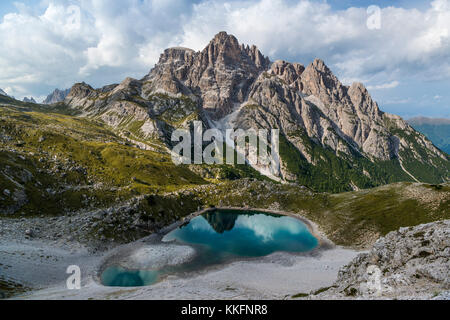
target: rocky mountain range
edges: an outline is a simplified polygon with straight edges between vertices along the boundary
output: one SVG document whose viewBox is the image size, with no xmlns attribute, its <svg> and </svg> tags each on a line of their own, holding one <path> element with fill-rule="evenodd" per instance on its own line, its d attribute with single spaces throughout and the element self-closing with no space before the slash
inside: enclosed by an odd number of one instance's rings
<svg viewBox="0 0 450 320">
<path fill-rule="evenodd" d="M 46 104 L 53 104 L 64 101 L 64 100 L 69 93 L 70 93 L 70 89 L 63 90 L 57 89 L 55 89 L 52 93 L 48 95 L 46 99 L 41 103 Z"/>
<path fill-rule="evenodd" d="M 448 295 L 448 221 L 411 228 L 418 225 L 449 219 L 449 157 L 399 117 L 383 113 L 362 84 L 344 86 L 319 58 L 308 65 L 283 61 L 270 62 L 256 47 L 243 46 L 231 35 L 220 33 L 200 52 L 182 48 L 167 49 L 153 69 L 140 80 L 128 78 L 121 83 L 96 89 L 85 83 L 75 84 L 63 101 L 48 105 L 24 102 L 0 94 L 0 231 L 3 247 L 6 281 L 0 274 L 0 298 L 43 287 L 36 278 L 44 279 L 56 269 L 62 270 L 63 297 L 67 297 L 65 267 L 70 264 L 80 264 L 78 249 L 89 251 L 89 260 L 123 244 L 135 245 L 137 240 L 152 234 L 159 237 L 172 223 L 186 223 L 193 212 L 207 208 L 252 208 L 297 215 L 314 223 L 327 239 L 336 245 L 365 250 L 375 246 L 343 268 L 336 283 L 329 290 L 320 289 L 301 297 L 348 298 L 374 298 L 373 294 L 366 291 L 367 266 L 375 264 L 382 271 L 387 290 L 381 298 L 416 298 Z M 244 165 L 174 165 L 169 152 L 171 132 L 177 128 L 192 128 L 193 120 L 201 120 L 206 128 L 280 128 L 281 184 L 263 176 L 264 168 Z M 220 233 L 232 228 L 236 216 L 228 215 L 221 217 L 206 215 L 208 222 Z M 239 293 L 221 286 L 219 290 L 234 296 Z M 68 260 L 52 253 L 67 251 Z M 100 298 L 81 289 L 86 298 Z M 286 298 L 290 293 L 283 288 L 279 297 Z M 275 272 L 281 271 L 269 256 Z M 32 275 L 32 282 L 21 275 Z M 95 290 L 101 287 L 94 281 Z M 35 252 L 51 252 L 42 255 Z"/>
<path fill-rule="evenodd" d="M 24 97 L 23 100 L 23 102 L 28 103 L 37 103 L 33 97 L 27 98 L 29 97 Z"/>
<path fill-rule="evenodd" d="M 437 183 L 449 181 L 449 156 L 437 148 L 423 135 L 414 130 L 407 122 L 397 116 L 382 112 L 362 83 L 354 83 L 350 86 L 343 85 L 322 60 L 317 59 L 307 66 L 279 60 L 272 62 L 255 47 L 240 44 L 234 36 L 221 31 L 201 52 L 179 47 L 166 49 L 155 66 L 142 80 L 127 78 L 120 84 L 109 85 L 97 90 L 85 83 L 74 84 L 63 103 L 76 115 L 102 121 L 121 134 L 141 143 L 147 148 L 165 150 L 170 144 L 170 133 L 177 128 L 191 128 L 194 120 L 201 120 L 208 129 L 212 127 L 221 129 L 278 128 L 281 132 L 280 143 L 281 169 L 280 176 L 283 181 L 297 182 L 320 191 L 336 191 L 355 190 L 398 181 L 415 181 Z M 264 173 L 264 166 L 255 168 Z"/>
</svg>

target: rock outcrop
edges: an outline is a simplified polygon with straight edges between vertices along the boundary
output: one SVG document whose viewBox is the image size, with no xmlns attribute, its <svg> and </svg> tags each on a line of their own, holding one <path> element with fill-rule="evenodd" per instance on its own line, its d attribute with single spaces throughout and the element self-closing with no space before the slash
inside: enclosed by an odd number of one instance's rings
<svg viewBox="0 0 450 320">
<path fill-rule="evenodd" d="M 405 299 L 428 299 L 450 290 L 450 220 L 445 220 L 413 227 L 403 228 L 390 233 L 376 242 L 371 250 L 358 256 L 349 264 L 340 270 L 334 287 L 317 297 L 321 298 L 356 297 L 374 299 L 392 298 Z"/>
</svg>

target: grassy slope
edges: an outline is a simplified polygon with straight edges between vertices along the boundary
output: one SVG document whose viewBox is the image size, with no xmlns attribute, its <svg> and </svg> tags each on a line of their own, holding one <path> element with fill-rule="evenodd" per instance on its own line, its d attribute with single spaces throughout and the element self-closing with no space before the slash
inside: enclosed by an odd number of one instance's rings
<svg viewBox="0 0 450 320">
<path fill-rule="evenodd" d="M 29 201 L 15 210 L 15 215 L 56 215 L 88 208 L 106 208 L 141 195 L 145 195 L 138 204 L 139 210 L 145 212 L 142 218 L 167 224 L 174 218 L 187 215 L 200 206 L 218 205 L 245 206 L 276 209 L 299 213 L 316 222 L 331 239 L 339 245 L 364 246 L 373 242 L 376 237 L 403 226 L 409 226 L 436 220 L 449 218 L 449 207 L 450 191 L 448 185 L 439 187 L 408 183 L 394 184 L 368 190 L 338 194 L 316 193 L 307 188 L 296 185 L 282 185 L 266 181 L 248 168 L 212 166 L 207 166 L 190 170 L 184 166 L 174 167 L 168 155 L 139 149 L 129 145 L 121 138 L 100 123 L 51 112 L 35 105 L 31 107 L 21 104 L 20 108 L 0 106 L 0 189 L 0 209 L 2 213 L 16 204 L 13 198 L 16 192 L 23 190 Z M 120 216 L 104 234 L 110 233 L 126 241 L 131 240 L 124 231 L 129 219 Z M 5 188 L 11 192 L 12 196 L 4 195 Z M 257 180 L 240 179 L 244 177 L 251 177 Z M 118 230 L 114 225 L 123 227 Z M 228 179 L 235 181 L 222 181 Z"/>
<path fill-rule="evenodd" d="M 89 207 L 107 207 L 118 202 L 122 202 L 140 195 L 163 193 L 208 183 L 202 176 L 202 170 L 215 171 L 210 180 L 218 178 L 233 179 L 244 177 L 259 177 L 258 173 L 250 168 L 223 166 L 204 166 L 197 175 L 186 166 L 175 166 L 168 153 L 164 153 L 142 150 L 129 144 L 100 122 L 53 112 L 54 107 L 25 104 L 6 97 L 0 104 L 0 204 L 0 209 L 3 213 L 56 215 Z M 28 200 L 22 205 L 17 205 L 17 200 L 23 190 Z M 10 195 L 4 193 L 7 189 Z"/>
<path fill-rule="evenodd" d="M 251 182 L 243 180 L 219 185 L 213 192 L 201 194 L 203 201 L 212 205 L 233 206 L 240 206 L 245 205 L 257 208 L 271 208 L 300 214 L 317 223 L 323 232 L 335 243 L 341 245 L 360 247 L 366 247 L 372 244 L 379 236 L 384 235 L 401 227 L 411 226 L 443 219 L 450 219 L 450 189 L 449 185 L 441 186 L 436 186 L 424 184 L 402 183 L 388 185 L 368 190 L 336 194 L 314 193 L 307 189 L 294 185 L 277 185 L 255 181 Z"/>
<path fill-rule="evenodd" d="M 24 187 L 30 202 L 21 209 L 24 213 L 37 213 L 38 208 L 45 213 L 59 213 L 62 205 L 66 210 L 76 210 L 85 206 L 83 199 L 92 198 L 95 205 L 108 205 L 117 198 L 126 199 L 139 194 L 152 192 L 158 189 L 168 191 L 191 185 L 206 183 L 203 179 L 183 166 L 175 166 L 167 155 L 141 150 L 125 144 L 123 140 L 99 124 L 87 120 L 59 114 L 36 112 L 25 112 L 12 108 L 2 106 L 0 110 L 0 131 L 3 141 L 0 151 L 0 186 L 2 190 L 8 189 L 11 193 Z M 2 206 L 12 201 L 11 197 L 2 196 Z M 29 172 L 28 177 L 22 177 L 24 172 Z M 84 190 L 82 186 L 91 186 Z M 46 192 L 49 187 L 53 192 Z M 55 190 L 57 194 L 51 195 Z"/>
</svg>

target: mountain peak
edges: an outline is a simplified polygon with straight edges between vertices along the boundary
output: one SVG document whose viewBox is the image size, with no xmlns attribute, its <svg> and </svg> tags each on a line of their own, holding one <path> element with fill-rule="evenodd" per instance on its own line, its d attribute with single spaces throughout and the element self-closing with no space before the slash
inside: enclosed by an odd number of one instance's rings
<svg viewBox="0 0 450 320">
<path fill-rule="evenodd" d="M 242 48 L 239 44 L 238 40 L 233 36 L 229 35 L 225 32 L 220 32 L 213 38 L 207 46 L 202 52 L 202 53 L 208 57 L 208 63 L 213 66 L 216 62 L 222 64 L 233 64 L 238 63 L 241 59 Z"/>
<path fill-rule="evenodd" d="M 84 115 L 99 117 L 112 127 L 118 128 L 131 118 L 143 124 L 139 131 L 149 137 L 161 139 L 165 144 L 172 128 L 188 128 L 195 118 L 208 126 L 220 129 L 278 128 L 285 139 L 285 147 L 294 158 L 291 169 L 287 166 L 290 159 L 282 159 L 281 175 L 286 182 L 304 178 L 303 171 L 297 170 L 299 162 L 304 167 L 317 167 L 325 170 L 323 176 L 314 176 L 315 181 L 325 180 L 336 172 L 333 167 L 327 167 L 326 163 L 347 163 L 359 173 L 351 177 L 345 173 L 336 178 L 343 181 L 336 182 L 346 190 L 384 181 L 394 174 L 396 178 L 418 180 L 422 174 L 415 169 L 421 166 L 435 173 L 432 181 L 440 182 L 447 177 L 443 163 L 447 157 L 422 136 L 413 134 L 413 130 L 401 118 L 394 118 L 384 114 L 361 83 L 344 86 L 322 59 L 315 59 L 306 68 L 301 64 L 278 60 L 272 63 L 255 46 L 241 45 L 234 36 L 220 31 L 203 50 L 198 52 L 185 48 L 176 47 L 164 50 L 159 62 L 143 80 L 126 79 L 119 85 L 112 85 L 96 90 L 84 83 L 76 84 L 65 101 L 67 105 L 82 111 Z M 378 161 L 390 161 L 391 172 L 378 167 Z M 310 148 L 312 142 L 324 150 L 318 161 L 317 153 Z M 374 165 L 367 166 L 356 157 L 358 152 Z M 404 160 L 415 165 L 403 170 L 399 162 Z M 424 163 L 421 154 L 426 154 L 430 157 Z M 356 176 L 363 179 L 357 183 L 353 180 Z M 324 152 L 330 147 L 335 153 Z"/>
<path fill-rule="evenodd" d="M 23 100 L 23 102 L 30 103 L 36 103 L 36 102 L 33 97 L 27 98 L 29 97 L 24 97 Z"/>
<path fill-rule="evenodd" d="M 312 63 L 312 67 L 317 70 L 328 73 L 331 73 L 331 71 L 322 59 L 316 58 Z"/>
<path fill-rule="evenodd" d="M 71 89 L 61 90 L 57 88 L 52 92 L 52 93 L 48 95 L 46 99 L 41 103 L 46 104 L 52 104 L 64 101 L 65 97 L 69 94 L 70 90 Z"/>
<path fill-rule="evenodd" d="M 224 43 L 227 41 L 235 42 L 238 43 L 238 41 L 236 37 L 224 31 L 220 31 L 222 32 L 217 33 L 211 41 L 211 42 L 218 43 Z"/>
<path fill-rule="evenodd" d="M 343 98 L 345 89 L 336 76 L 332 72 L 324 62 L 323 60 L 316 58 L 312 63 L 307 66 L 301 77 L 302 86 L 305 94 L 314 95 L 330 105 L 332 101 L 341 101 Z"/>
<path fill-rule="evenodd" d="M 79 100 L 90 96 L 95 95 L 95 90 L 89 85 L 84 82 L 80 83 L 78 83 L 74 84 L 70 90 L 69 94 L 66 96 L 65 101 L 70 103 L 73 99 Z"/>
<path fill-rule="evenodd" d="M 246 45 L 241 45 L 236 37 L 223 31 L 215 35 L 213 39 L 209 43 L 206 48 L 202 51 L 202 55 L 208 59 L 203 61 L 211 65 L 215 65 L 216 63 L 224 65 L 238 65 L 243 63 L 256 66 L 257 69 L 267 69 L 270 64 L 269 58 L 263 56 L 263 55 L 255 45 L 250 46 Z"/>
</svg>

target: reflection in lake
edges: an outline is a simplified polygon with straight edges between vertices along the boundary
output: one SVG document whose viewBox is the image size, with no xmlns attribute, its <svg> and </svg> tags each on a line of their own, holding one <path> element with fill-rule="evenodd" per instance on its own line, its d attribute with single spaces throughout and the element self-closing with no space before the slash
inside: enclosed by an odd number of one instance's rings
<svg viewBox="0 0 450 320">
<path fill-rule="evenodd" d="M 201 245 L 206 247 L 219 255 L 233 255 L 251 257 L 265 256 L 277 251 L 300 252 L 308 251 L 317 246 L 318 242 L 316 238 L 312 235 L 305 224 L 299 220 L 291 217 L 262 213 L 256 213 L 232 211 L 214 211 L 192 219 L 187 225 L 177 229 L 168 234 L 164 239 L 166 241 L 177 240 L 183 243 Z"/>
<path fill-rule="evenodd" d="M 208 266 L 220 264 L 233 259 L 246 257 L 248 258 L 265 256 L 278 251 L 293 252 L 304 252 L 312 250 L 318 245 L 318 241 L 311 233 L 306 225 L 298 219 L 286 216 L 255 212 L 217 210 L 206 213 L 193 219 L 187 224 L 172 231 L 163 238 L 164 242 L 176 242 L 194 247 L 197 253 L 193 259 L 179 265 L 173 266 L 167 265 L 157 270 L 129 270 L 116 266 L 111 266 L 105 270 L 101 276 L 103 284 L 109 286 L 121 286 L 125 287 L 150 285 L 156 282 L 164 276 L 172 274 L 184 274 L 200 270 Z"/>
</svg>

